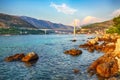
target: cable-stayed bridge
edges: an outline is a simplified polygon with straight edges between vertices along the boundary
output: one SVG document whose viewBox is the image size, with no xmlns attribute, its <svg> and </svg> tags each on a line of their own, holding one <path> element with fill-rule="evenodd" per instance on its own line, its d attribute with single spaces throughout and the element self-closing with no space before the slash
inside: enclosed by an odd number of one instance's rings
<svg viewBox="0 0 120 80">
<path fill-rule="evenodd" d="M 52 29 L 46 28 L 43 28 L 39 29 L 29 29 L 32 30 L 41 30 L 45 32 L 46 35 L 47 31 L 51 31 L 49 30 L 56 31 L 71 31 L 71 33 L 73 29 Z"/>
</svg>

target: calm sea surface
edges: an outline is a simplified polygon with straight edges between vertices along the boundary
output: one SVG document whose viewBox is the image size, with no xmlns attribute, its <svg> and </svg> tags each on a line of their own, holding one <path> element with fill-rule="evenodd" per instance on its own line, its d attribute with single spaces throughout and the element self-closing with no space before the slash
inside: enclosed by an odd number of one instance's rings
<svg viewBox="0 0 120 80">
<path fill-rule="evenodd" d="M 78 42 L 70 42 L 72 41 L 69 41 L 73 39 L 73 35 L 14 35 L 12 36 L 0 36 L 0 80 L 97 80 L 96 76 L 90 77 L 87 72 L 87 69 L 91 62 L 92 62 L 102 55 L 103 55 L 102 53 L 94 52 L 95 53 L 90 53 L 86 51 L 83 49 L 81 49 L 83 52 L 82 54 L 76 57 L 64 54 L 64 51 L 73 48 L 80 49 L 79 47 L 79 45 L 85 43 L 88 39 L 88 38 L 93 36 L 88 35 L 77 35 Z M 29 63 L 25 63 L 17 61 L 11 62 L 5 62 L 4 59 L 5 57 L 16 54 L 17 53 L 24 53 L 33 52 L 33 51 L 39 55 L 39 60 L 31 66 L 30 65 Z M 78 69 L 81 71 L 77 74 L 73 73 L 73 69 Z"/>
</svg>

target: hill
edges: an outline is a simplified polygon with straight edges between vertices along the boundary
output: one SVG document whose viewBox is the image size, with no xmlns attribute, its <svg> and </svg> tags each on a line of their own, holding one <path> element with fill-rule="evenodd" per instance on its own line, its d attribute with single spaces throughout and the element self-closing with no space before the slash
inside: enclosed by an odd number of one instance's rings
<svg viewBox="0 0 120 80">
<path fill-rule="evenodd" d="M 82 30 L 84 30 L 81 32 L 85 33 L 92 33 L 101 32 L 102 33 L 106 31 L 106 29 L 110 28 L 110 26 L 111 28 L 113 24 L 113 20 L 108 20 L 110 21 L 105 21 L 103 22 L 90 24 L 82 26 Z M 78 30 L 78 32 L 80 32 L 82 31 Z"/>
<path fill-rule="evenodd" d="M 0 13 L 0 28 L 11 28 L 12 27 L 23 28 L 27 29 L 26 28 L 44 29 L 46 28 L 51 29 L 68 29 L 69 30 L 74 28 L 71 26 L 69 26 L 57 23 L 53 23 L 49 21 L 41 20 L 40 20 L 33 18 L 25 16 L 17 16 L 11 15 Z"/>
<path fill-rule="evenodd" d="M 64 24 L 53 23 L 49 21 L 41 20 L 40 20 L 33 18 L 25 16 L 18 16 L 10 15 L 2 13 L 0 13 L 0 34 L 29 34 L 27 33 L 32 34 L 40 34 L 42 33 L 43 35 L 44 31 L 40 30 L 37 29 L 53 29 L 53 31 L 48 31 L 48 33 L 51 32 L 53 33 L 55 30 L 55 29 L 57 30 L 59 29 L 60 31 L 71 32 L 72 32 L 73 28 L 72 26 L 62 25 Z M 61 30 L 64 29 L 66 30 Z"/>
<path fill-rule="evenodd" d="M 37 28 L 31 24 L 27 22 L 22 20 L 19 16 L 14 16 L 1 13 L 0 14 L 0 28 L 14 28 L 12 27 L 20 28 Z"/>
<path fill-rule="evenodd" d="M 21 16 L 21 19 L 33 25 L 37 28 L 42 28 L 46 29 L 44 28 L 53 29 L 69 29 L 67 30 L 72 29 L 74 28 L 71 26 L 69 26 L 57 23 L 53 23 L 49 21 L 41 20 L 36 19 L 34 18 L 23 16 Z"/>
</svg>

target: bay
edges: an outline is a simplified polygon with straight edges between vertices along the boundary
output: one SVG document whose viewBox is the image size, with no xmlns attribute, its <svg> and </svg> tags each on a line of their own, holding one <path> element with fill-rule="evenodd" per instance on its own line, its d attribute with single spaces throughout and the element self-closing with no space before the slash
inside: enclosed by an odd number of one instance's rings
<svg viewBox="0 0 120 80">
<path fill-rule="evenodd" d="M 73 35 L 14 35 L 10 36 L 0 36 L 0 80 L 90 80 L 97 79 L 97 77 L 96 76 L 90 77 L 87 72 L 87 69 L 90 64 L 99 57 L 103 55 L 102 53 L 94 52 L 95 53 L 90 53 L 83 49 L 80 49 L 79 46 L 81 44 L 85 43 L 90 37 L 94 37 L 94 35 L 77 35 L 77 42 L 70 42 L 72 41 L 69 41 L 73 39 Z M 5 62 L 4 59 L 5 57 L 16 54 L 17 53 L 27 53 L 30 52 L 34 52 L 38 54 L 39 55 L 39 59 L 36 63 L 31 66 L 28 65 L 30 64 L 24 64 L 26 63 L 16 61 L 14 62 Z M 82 50 L 83 52 L 82 54 L 76 57 L 64 54 L 64 51 L 72 48 L 74 48 L 78 49 Z M 73 73 L 73 69 L 78 69 L 81 71 L 77 74 Z"/>
</svg>

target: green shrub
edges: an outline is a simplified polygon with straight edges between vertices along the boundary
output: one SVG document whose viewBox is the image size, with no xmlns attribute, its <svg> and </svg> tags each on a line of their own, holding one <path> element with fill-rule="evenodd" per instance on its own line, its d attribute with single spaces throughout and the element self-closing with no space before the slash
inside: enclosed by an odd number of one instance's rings
<svg viewBox="0 0 120 80">
<path fill-rule="evenodd" d="M 114 24 L 113 27 L 109 28 L 106 32 L 107 33 L 112 33 L 110 34 L 115 33 L 116 33 L 120 34 L 120 14 L 119 16 L 114 18 L 113 20 Z"/>
</svg>

